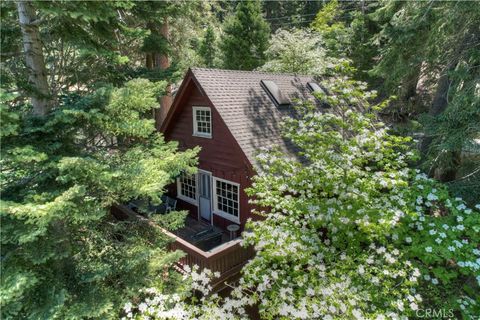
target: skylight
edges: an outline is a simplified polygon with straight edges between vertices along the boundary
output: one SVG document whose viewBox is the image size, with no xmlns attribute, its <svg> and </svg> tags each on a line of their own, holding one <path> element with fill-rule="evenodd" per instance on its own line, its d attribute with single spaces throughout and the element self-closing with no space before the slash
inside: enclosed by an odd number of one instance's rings
<svg viewBox="0 0 480 320">
<path fill-rule="evenodd" d="M 326 90 L 321 87 L 317 83 L 313 82 L 307 82 L 307 86 L 313 94 L 314 93 L 318 93 L 323 95 L 327 95 L 328 94 Z M 325 99 L 318 99 L 320 98 L 316 96 L 315 98 L 320 102 L 322 107 L 325 108 L 330 108 L 331 106 L 327 103 Z"/>
<path fill-rule="evenodd" d="M 274 103 L 278 106 L 286 106 L 291 104 L 290 100 L 283 94 L 274 81 L 268 80 L 261 80 L 261 84 L 264 89 L 270 97 Z"/>
<path fill-rule="evenodd" d="M 307 85 L 310 90 L 315 93 L 320 93 L 325 94 L 325 92 L 317 83 L 313 82 L 308 82 Z"/>
</svg>

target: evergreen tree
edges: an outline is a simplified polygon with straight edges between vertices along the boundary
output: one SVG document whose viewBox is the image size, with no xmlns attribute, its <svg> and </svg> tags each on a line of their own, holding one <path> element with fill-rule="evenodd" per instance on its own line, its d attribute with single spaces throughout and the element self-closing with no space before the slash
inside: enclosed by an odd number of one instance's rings
<svg viewBox="0 0 480 320">
<path fill-rule="evenodd" d="M 311 24 L 312 29 L 318 32 L 323 36 L 325 43 L 325 47 L 329 50 L 329 54 L 333 56 L 346 56 L 346 49 L 348 42 L 348 30 L 343 19 L 342 18 L 343 12 L 341 7 L 337 0 L 333 0 L 326 4 L 317 14 L 314 20 Z"/>
<path fill-rule="evenodd" d="M 221 47 L 223 54 L 223 63 L 224 67 L 229 69 L 252 70 L 264 64 L 265 60 L 265 51 L 268 45 L 269 31 L 269 26 L 262 16 L 260 2 L 257 0 L 240 1 L 236 8 L 235 15 L 230 17 L 225 23 L 224 36 L 222 40 Z"/>
<path fill-rule="evenodd" d="M 129 28 L 133 3 L 127 2 L 19 2 L 21 30 L 15 3 L 2 2 L 2 86 L 0 97 L 2 153 L 0 161 L 1 221 L 1 286 L 0 303 L 2 319 L 47 319 L 118 318 L 119 305 L 139 295 L 138 290 L 144 287 L 164 287 L 174 292 L 178 286 L 176 273 L 170 268 L 180 254 L 167 251 L 168 238 L 154 224 L 173 229 L 182 223 L 184 213 L 174 213 L 155 218 L 152 224 L 134 220 L 119 221 L 110 214 L 112 206 L 140 198 L 158 203 L 165 188 L 182 171 L 195 171 L 197 149 L 179 153 L 176 143 L 166 143 L 154 127 L 150 111 L 158 106 L 157 97 L 165 92 L 166 81 L 151 82 L 145 79 L 128 80 L 134 73 L 131 63 L 135 61 L 135 51 L 140 52 L 140 42 L 130 43 L 146 30 Z M 49 84 L 48 105 L 35 104 L 34 98 L 44 97 L 45 79 Z M 22 51 L 22 32 L 25 45 L 35 45 L 34 53 Z M 44 78 L 40 87 L 29 72 Z M 44 67 L 37 58 L 40 53 L 44 53 Z M 29 62 L 24 66 L 24 54 Z M 31 38 L 43 40 L 32 43 Z"/>
<path fill-rule="evenodd" d="M 216 44 L 216 37 L 215 32 L 212 26 L 208 26 L 207 31 L 206 29 L 205 35 L 200 45 L 199 53 L 202 58 L 204 65 L 211 68 L 215 66 L 216 52 L 217 51 Z"/>
<path fill-rule="evenodd" d="M 272 32 L 275 32 L 279 29 L 284 29 L 289 27 L 300 28 L 307 27 L 315 17 L 315 15 L 322 6 L 324 1 L 296 0 L 298 1 L 262 1 L 262 6 L 265 13 L 265 17 L 270 23 Z"/>
<path fill-rule="evenodd" d="M 165 143 L 154 127 L 153 120 L 144 117 L 157 105 L 156 98 L 166 83 L 153 84 L 144 79 L 131 81 L 121 88 L 105 87 L 86 97 L 70 96 L 51 113 L 40 119 L 23 113 L 11 95 L 2 95 L 1 218 L 2 222 L 1 235 L 2 255 L 1 310 L 3 319 L 98 318 L 116 318 L 121 304 L 138 294 L 138 289 L 147 286 L 160 286 L 170 282 L 176 288 L 168 268 L 179 257 L 177 253 L 168 253 L 166 246 L 169 240 L 158 228 L 140 221 L 116 221 L 110 213 L 111 206 L 137 198 L 149 199 L 158 203 L 165 187 L 183 170 L 193 170 L 196 151 L 178 152 L 175 143 Z M 180 223 L 184 214 L 173 213 L 156 222 L 167 227 Z"/>
<path fill-rule="evenodd" d="M 432 3 L 412 2 L 386 2 L 371 15 L 381 26 L 380 31 L 371 38 L 379 49 L 378 62 L 372 70 L 372 74 L 384 80 L 380 88 L 384 93 L 397 94 L 400 101 L 390 110 L 390 114 L 401 114 L 409 120 L 419 120 L 424 137 L 421 144 L 424 168 L 433 176 L 454 186 L 454 191 L 475 202 L 473 190 L 480 192 L 480 172 L 476 164 L 479 147 L 476 141 L 480 134 L 480 106 L 478 91 L 479 64 L 480 58 L 478 49 L 480 30 L 480 11 L 477 5 L 471 2 L 436 2 Z"/>
</svg>

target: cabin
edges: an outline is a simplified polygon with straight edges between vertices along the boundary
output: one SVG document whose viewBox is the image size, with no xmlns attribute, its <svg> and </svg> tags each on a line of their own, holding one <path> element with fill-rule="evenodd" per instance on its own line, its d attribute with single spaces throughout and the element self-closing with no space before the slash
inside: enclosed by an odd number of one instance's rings
<svg viewBox="0 0 480 320">
<path fill-rule="evenodd" d="M 252 208 L 245 191 L 251 184 L 257 163 L 256 156 L 260 150 L 276 147 L 287 153 L 295 155 L 295 148 L 290 142 L 282 138 L 280 126 L 283 116 L 295 116 L 292 104 L 298 99 L 306 99 L 318 104 L 311 91 L 323 90 L 313 77 L 288 74 L 196 68 L 191 68 L 187 72 L 161 127 L 161 131 L 167 141 L 174 140 L 178 142 L 181 150 L 200 146 L 198 173 L 194 175 L 181 175 L 169 189 L 169 196 L 177 200 L 176 208 L 188 210 L 189 216 L 186 227 L 175 234 L 175 249 L 181 249 L 188 253 L 183 263 L 196 264 L 214 269 L 218 269 L 206 260 L 217 252 L 235 252 L 231 247 L 237 243 L 241 251 L 239 238 L 247 220 L 259 218 L 251 214 Z M 245 249 L 237 257 L 229 256 L 230 264 L 248 259 L 254 252 L 245 253 Z M 197 249 L 202 249 L 203 258 L 193 253 Z M 206 236 L 205 241 L 201 242 L 202 235 Z"/>
</svg>

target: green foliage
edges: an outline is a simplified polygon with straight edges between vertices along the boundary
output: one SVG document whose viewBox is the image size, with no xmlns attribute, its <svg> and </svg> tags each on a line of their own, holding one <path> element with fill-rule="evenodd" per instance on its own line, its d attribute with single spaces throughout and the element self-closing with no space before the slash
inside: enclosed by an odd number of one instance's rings
<svg viewBox="0 0 480 320">
<path fill-rule="evenodd" d="M 398 94 L 400 99 L 393 110 L 399 110 L 402 114 L 410 113 L 409 118 L 418 118 L 422 124 L 425 138 L 422 144 L 424 155 L 422 165 L 430 174 L 445 180 L 449 180 L 453 191 L 473 200 L 467 186 L 474 186 L 478 181 L 478 175 L 475 176 L 476 166 L 469 165 L 476 159 L 478 152 L 472 152 L 480 133 L 478 107 L 479 103 L 477 91 L 479 70 L 478 42 L 480 11 L 475 4 L 468 2 L 384 2 L 371 16 L 380 26 L 380 30 L 372 38 L 379 51 L 379 60 L 372 70 L 371 74 L 380 77 L 383 81 L 380 91 Z"/>
<path fill-rule="evenodd" d="M 200 44 L 199 53 L 203 60 L 205 66 L 210 68 L 216 65 L 217 48 L 216 41 L 216 35 L 214 30 L 212 26 L 208 26 L 206 30 L 204 38 Z"/>
<path fill-rule="evenodd" d="M 456 314 L 469 319 L 479 311 L 478 296 L 480 273 L 478 244 L 480 240 L 480 212 L 468 209 L 460 199 L 452 199 L 444 186 L 408 168 L 409 162 L 417 157 L 408 149 L 409 138 L 393 136 L 372 112 L 387 104 L 373 105 L 367 102 L 376 95 L 365 91 L 365 85 L 344 78 L 325 83 L 330 95 L 319 95 L 319 99 L 326 100 L 333 107 L 330 112 L 320 113 L 308 104 L 297 106 L 298 117 L 285 119 L 285 136 L 299 147 L 302 160 L 293 160 L 276 151 L 260 153 L 259 158 L 261 166 L 252 186 L 248 191 L 264 220 L 249 222 L 251 232 L 243 233 L 247 243 L 256 247 L 257 255 L 243 270 L 241 290 L 258 304 L 262 318 L 367 318 L 413 316 L 421 309 L 452 310 Z"/>
<path fill-rule="evenodd" d="M 264 218 L 248 222 L 247 229 L 243 234 L 245 245 L 253 245 L 257 255 L 242 269 L 242 275 L 231 296 L 222 301 L 215 295 L 209 296 L 208 277 L 187 271 L 193 282 L 190 286 L 203 294 L 198 303 L 187 296 L 152 291 L 148 298 L 138 305 L 126 304 L 127 317 L 137 319 L 167 319 L 174 315 L 181 315 L 189 319 L 245 319 L 247 307 L 257 306 L 262 319 L 395 319 L 422 317 L 428 309 L 456 318 L 473 319 L 480 311 L 479 297 L 480 279 L 480 203 L 473 211 L 460 199 L 451 197 L 446 186 L 407 166 L 418 157 L 410 150 L 411 138 L 391 135 L 388 127 L 378 120 L 377 113 L 387 105 L 388 101 L 373 103 L 377 93 L 366 90 L 366 84 L 343 77 L 324 81 L 329 94 L 319 94 L 317 98 L 328 102 L 332 107 L 328 112 L 321 112 L 308 102 L 296 106 L 297 117 L 284 119 L 284 136 L 300 148 L 299 157 L 293 158 L 277 150 L 264 150 L 258 156 L 259 167 L 251 188 L 247 191 L 258 214 Z"/>
<path fill-rule="evenodd" d="M 274 72 L 283 72 L 301 74 L 323 74 L 327 65 L 332 64 L 332 60 L 326 57 L 322 37 L 317 33 L 309 30 L 295 29 L 291 31 L 279 29 L 271 38 L 268 49 L 266 50 L 267 62 L 259 70 Z"/>
<path fill-rule="evenodd" d="M 43 120 L 18 112 L 18 106 L 7 97 L 2 108 L 2 120 L 6 120 L 8 125 L 2 127 L 1 191 L 2 195 L 1 211 L 2 271 L 1 309 L 3 318 L 116 318 L 118 308 L 125 300 L 138 294 L 138 289 L 147 286 L 163 287 L 177 277 L 169 277 L 169 266 L 179 257 L 179 253 L 167 252 L 166 247 L 169 239 L 152 224 L 140 221 L 117 221 L 110 213 L 110 206 L 137 198 L 147 198 L 158 203 L 165 187 L 183 170 L 194 170 L 198 149 L 178 153 L 176 143 L 166 143 L 155 130 L 153 120 L 149 119 L 150 110 L 156 106 L 157 96 L 163 92 L 166 83 L 152 83 L 138 78 L 119 88 L 108 87 L 99 89 L 91 95 L 65 97 L 65 102 Z M 177 227 L 185 213 L 174 213 L 156 222 L 166 227 Z"/>
<path fill-rule="evenodd" d="M 349 38 L 349 31 L 344 22 L 340 18 L 342 14 L 342 11 L 337 0 L 334 0 L 327 3 L 317 14 L 314 20 L 311 24 L 311 28 L 321 34 L 324 39 L 326 48 L 328 49 L 331 56 L 344 56 L 344 52 Z"/>
<path fill-rule="evenodd" d="M 324 3 L 319 1 L 297 0 L 299 1 L 262 1 L 262 6 L 265 13 L 266 20 L 270 22 L 272 32 L 276 32 L 278 29 L 293 28 L 303 28 L 308 27 L 309 23 L 314 19 L 316 13 L 317 13 Z"/>
<path fill-rule="evenodd" d="M 252 70 L 262 65 L 265 61 L 265 51 L 268 45 L 269 31 L 269 26 L 262 16 L 260 2 L 257 0 L 248 0 L 239 2 L 236 8 L 235 14 L 227 19 L 224 28 L 224 35 L 221 42 L 221 47 L 223 54 L 223 63 L 225 68 L 229 69 L 248 70 Z"/>
</svg>

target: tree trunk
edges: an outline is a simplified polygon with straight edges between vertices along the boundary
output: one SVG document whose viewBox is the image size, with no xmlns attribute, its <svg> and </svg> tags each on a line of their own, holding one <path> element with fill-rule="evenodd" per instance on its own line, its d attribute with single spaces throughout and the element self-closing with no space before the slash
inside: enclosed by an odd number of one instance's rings
<svg viewBox="0 0 480 320">
<path fill-rule="evenodd" d="M 165 95 L 160 98 L 160 109 L 156 109 L 155 114 L 155 122 L 157 130 L 159 130 L 162 124 L 165 119 L 168 112 L 173 101 L 171 94 L 171 85 L 167 85 Z M 162 70 L 167 70 L 170 66 L 170 62 L 168 56 L 166 52 L 162 52 L 161 54 L 157 54 L 156 58 L 158 62 L 157 66 Z M 168 21 L 165 19 L 160 31 L 162 36 L 167 40 L 169 36 L 169 32 Z"/>
<path fill-rule="evenodd" d="M 159 100 L 160 108 L 152 110 L 153 116 L 157 130 L 160 130 L 161 125 L 166 117 L 169 109 L 172 103 L 173 99 L 171 95 L 171 87 L 169 84 L 166 88 L 165 96 L 162 96 Z M 149 70 L 157 69 L 162 70 L 167 70 L 170 66 L 170 62 L 168 56 L 166 52 L 147 52 L 145 58 L 146 64 L 146 68 Z M 165 19 L 162 25 L 160 30 L 160 34 L 166 39 L 168 39 L 169 33 L 168 21 Z M 158 30 L 154 24 L 148 24 L 147 26 L 153 34 L 158 32 Z"/>
<path fill-rule="evenodd" d="M 434 117 L 443 113 L 446 109 L 448 105 L 448 93 L 452 82 L 447 73 L 452 70 L 453 66 L 445 71 L 439 80 L 429 113 Z M 461 153 L 457 151 L 447 151 L 443 157 L 445 158 L 449 157 L 450 161 L 448 161 L 449 165 L 445 166 L 435 166 L 433 176 L 440 181 L 446 182 L 455 180 L 457 171 L 461 161 Z M 426 138 L 427 147 L 428 149 L 433 140 L 430 136 Z"/>
<path fill-rule="evenodd" d="M 146 68 L 149 70 L 153 69 L 153 62 L 152 53 L 148 52 L 146 54 Z"/>
<path fill-rule="evenodd" d="M 29 71 L 30 95 L 33 108 L 33 113 L 40 116 L 46 115 L 49 111 L 52 105 L 52 99 L 47 79 L 47 73 L 43 54 L 42 45 L 39 33 L 38 26 L 39 21 L 36 18 L 36 14 L 31 2 L 27 1 L 18 1 L 17 5 L 24 49 L 27 67 Z"/>
<path fill-rule="evenodd" d="M 447 96 L 448 94 L 448 90 L 450 85 L 450 81 L 448 75 L 449 68 L 445 68 L 442 73 L 438 81 L 435 93 L 431 104 L 429 110 L 429 114 L 433 116 L 437 116 L 443 112 L 446 108 L 448 104 Z M 425 135 L 421 142 L 420 149 L 423 158 L 425 159 L 428 154 L 430 146 L 434 138 L 430 136 L 426 132 Z"/>
</svg>

